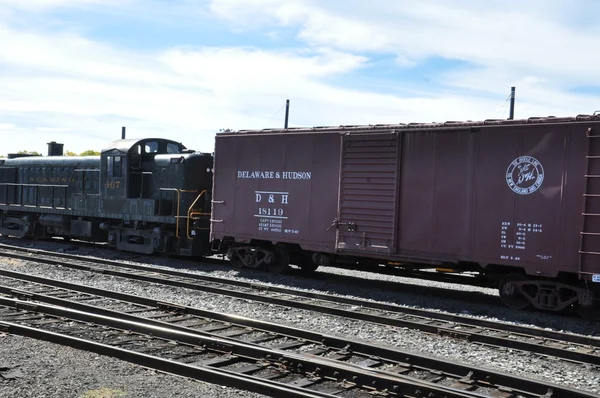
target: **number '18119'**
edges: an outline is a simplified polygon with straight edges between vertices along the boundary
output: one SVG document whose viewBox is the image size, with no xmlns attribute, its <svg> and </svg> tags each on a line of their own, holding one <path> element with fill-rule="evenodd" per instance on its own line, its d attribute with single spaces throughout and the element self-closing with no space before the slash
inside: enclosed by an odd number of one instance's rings
<svg viewBox="0 0 600 398">
<path fill-rule="evenodd" d="M 259 208 L 258 211 L 258 215 L 265 216 L 277 216 L 281 217 L 284 213 L 284 209 L 280 208 Z"/>
</svg>

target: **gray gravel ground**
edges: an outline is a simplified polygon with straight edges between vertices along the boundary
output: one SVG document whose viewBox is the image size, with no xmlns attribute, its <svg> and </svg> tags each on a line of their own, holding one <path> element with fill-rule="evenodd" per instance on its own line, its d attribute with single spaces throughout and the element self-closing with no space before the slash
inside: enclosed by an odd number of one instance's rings
<svg viewBox="0 0 600 398">
<path fill-rule="evenodd" d="M 111 358 L 54 344 L 18 336 L 9 335 L 5 336 L 0 335 L 0 397 L 13 398 L 43 397 L 114 398 L 118 397 L 129 398 L 203 397 L 208 398 L 258 398 L 262 395 L 169 375 Z"/>
<path fill-rule="evenodd" d="M 474 345 L 446 337 L 427 335 L 417 331 L 383 326 L 267 304 L 255 303 L 240 299 L 217 296 L 200 292 L 100 275 L 48 266 L 30 264 L 21 261 L 0 259 L 0 267 L 17 271 L 113 290 L 150 297 L 219 312 L 225 312 L 339 336 L 348 336 L 375 344 L 393 347 L 436 357 L 465 363 L 586 390 L 600 394 L 600 368 L 562 362 L 532 354 L 506 349 L 497 349 Z M 413 307 L 467 314 L 473 316 L 584 334 L 592 334 L 599 326 L 581 320 L 542 314 L 518 313 L 496 306 L 478 303 L 475 299 L 468 302 L 428 297 L 429 286 L 456 289 L 463 288 L 456 285 L 365 273 L 358 273 L 369 278 L 391 280 L 423 286 L 423 294 L 395 292 L 374 289 L 373 285 L 363 288 L 349 287 L 328 281 L 318 281 L 288 276 L 272 275 L 235 269 L 217 265 L 204 265 L 189 271 L 227 278 L 267 283 L 333 294 L 341 294 Z M 93 254 L 105 257 L 115 256 L 115 253 L 86 249 L 76 250 L 77 254 Z M 472 287 L 466 287 L 475 294 L 496 295 L 494 290 Z M 158 264 L 169 264 L 170 269 L 182 261 L 157 258 L 151 260 Z M 335 273 L 357 274 L 350 271 L 331 269 Z M 46 243 L 36 243 L 37 248 L 46 249 Z"/>
</svg>

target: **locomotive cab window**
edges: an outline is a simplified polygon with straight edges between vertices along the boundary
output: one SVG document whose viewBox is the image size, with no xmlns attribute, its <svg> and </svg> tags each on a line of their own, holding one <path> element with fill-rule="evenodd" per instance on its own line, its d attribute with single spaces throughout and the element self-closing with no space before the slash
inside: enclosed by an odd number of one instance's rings
<svg viewBox="0 0 600 398">
<path fill-rule="evenodd" d="M 121 156 L 115 156 L 113 162 L 113 172 L 112 176 L 115 177 L 122 177 L 122 160 Z"/>
<path fill-rule="evenodd" d="M 168 154 L 172 154 L 179 153 L 179 145 L 172 143 L 168 143 L 167 146 L 167 152 Z"/>
<path fill-rule="evenodd" d="M 147 142 L 145 145 L 145 153 L 157 153 L 158 151 L 158 143 L 154 141 L 150 142 Z"/>
<path fill-rule="evenodd" d="M 131 150 L 130 155 L 130 167 L 133 169 L 137 169 L 141 168 L 142 164 L 141 153 L 141 145 L 137 145 Z"/>
<path fill-rule="evenodd" d="M 106 157 L 107 167 L 107 175 L 111 177 L 122 177 L 123 173 L 122 172 L 122 157 L 120 156 L 108 156 Z"/>
</svg>

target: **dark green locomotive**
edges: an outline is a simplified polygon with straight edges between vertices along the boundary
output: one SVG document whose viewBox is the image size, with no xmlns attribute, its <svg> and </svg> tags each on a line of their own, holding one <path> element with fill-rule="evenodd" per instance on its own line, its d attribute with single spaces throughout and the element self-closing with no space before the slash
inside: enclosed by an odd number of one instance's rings
<svg viewBox="0 0 600 398">
<path fill-rule="evenodd" d="M 201 256 L 209 252 L 210 205 L 213 159 L 211 154 L 190 151 L 180 143 L 167 139 L 148 138 L 118 140 L 111 143 L 97 156 L 74 157 L 62 155 L 62 144 L 49 143 L 49 156 L 31 156 L 0 159 L 0 235 L 39 238 L 59 237 L 106 242 L 119 250 L 150 254 L 155 253 Z"/>
</svg>

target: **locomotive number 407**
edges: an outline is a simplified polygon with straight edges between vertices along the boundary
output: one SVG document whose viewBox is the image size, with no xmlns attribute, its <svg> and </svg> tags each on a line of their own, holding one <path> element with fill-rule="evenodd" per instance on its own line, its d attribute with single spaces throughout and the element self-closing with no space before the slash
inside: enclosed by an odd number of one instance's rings
<svg viewBox="0 0 600 398">
<path fill-rule="evenodd" d="M 120 181 L 119 180 L 115 181 L 113 180 L 109 180 L 111 181 L 106 181 L 104 185 L 106 187 L 104 188 L 113 189 L 118 189 L 120 185 Z"/>
</svg>

